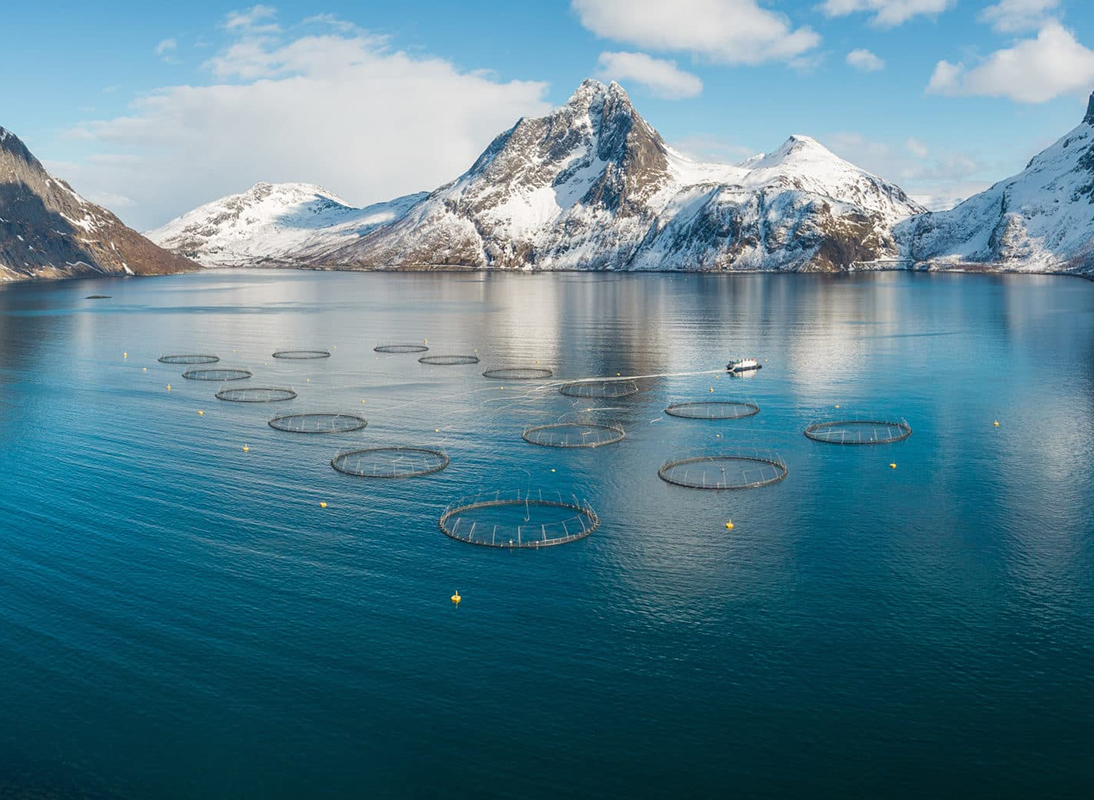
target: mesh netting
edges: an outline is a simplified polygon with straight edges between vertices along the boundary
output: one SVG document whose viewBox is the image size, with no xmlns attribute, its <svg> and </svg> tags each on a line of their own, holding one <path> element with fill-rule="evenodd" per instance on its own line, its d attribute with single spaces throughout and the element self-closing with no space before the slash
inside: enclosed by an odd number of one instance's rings
<svg viewBox="0 0 1094 800">
<path fill-rule="evenodd" d="M 549 378 L 553 375 L 552 370 L 544 368 L 534 367 L 512 367 L 508 368 L 489 369 L 482 373 L 484 377 L 494 379 L 521 380 L 527 380 Z"/>
<path fill-rule="evenodd" d="M 449 459 L 442 451 L 425 448 L 394 446 L 361 449 L 338 454 L 331 462 L 333 469 L 346 474 L 369 478 L 406 478 L 428 475 L 442 470 L 449 465 Z"/>
<path fill-rule="evenodd" d="M 253 387 L 244 387 L 240 388 L 227 388 L 216 392 L 216 398 L 230 402 L 261 403 L 278 402 L 291 400 L 297 397 L 297 393 L 293 390 L 281 388 Z"/>
<path fill-rule="evenodd" d="M 870 445 L 896 442 L 908 438 L 913 431 L 904 419 L 898 422 L 863 420 L 847 420 L 815 424 L 808 427 L 804 432 L 807 437 L 816 441 L 838 444 L 855 445 Z"/>
<path fill-rule="evenodd" d="M 226 381 L 247 379 L 254 375 L 248 370 L 231 368 L 213 368 L 209 369 L 197 369 L 189 370 L 183 373 L 182 377 L 190 380 L 211 381 Z"/>
<path fill-rule="evenodd" d="M 296 433 L 320 434 L 335 433 L 343 433 L 362 429 L 367 426 L 367 421 L 362 417 L 352 414 L 328 413 L 302 413 L 279 416 L 270 420 L 268 424 L 275 429 Z"/>
<path fill-rule="evenodd" d="M 425 356 L 418 359 L 421 364 L 446 366 L 476 364 L 481 360 L 476 355 L 437 355 L 435 356 Z"/>
<path fill-rule="evenodd" d="M 626 436 L 624 431 L 620 426 L 577 422 L 530 427 L 523 432 L 522 437 L 527 442 L 542 446 L 564 448 L 593 448 L 621 441 Z"/>
<path fill-rule="evenodd" d="M 693 457 L 669 460 L 659 470 L 659 477 L 668 483 L 691 488 L 719 490 L 755 488 L 782 481 L 789 472 L 784 462 L 776 456 L 768 457 L 749 455 L 703 455 Z"/>
<path fill-rule="evenodd" d="M 331 357 L 331 352 L 324 350 L 281 350 L 273 353 L 272 357 L 280 359 L 297 360 L 319 359 Z"/>
<path fill-rule="evenodd" d="M 760 410 L 758 406 L 752 403 L 740 401 L 699 401 L 672 404 L 665 409 L 665 413 L 677 417 L 690 419 L 713 420 L 735 419 L 747 417 L 757 414 Z"/>
<path fill-rule="evenodd" d="M 607 399 L 624 397 L 638 393 L 638 387 L 633 381 L 625 380 L 604 380 L 602 381 L 582 381 L 564 384 L 558 389 L 562 394 L 573 397 Z"/>
<path fill-rule="evenodd" d="M 446 508 L 439 521 L 440 530 L 449 537 L 472 544 L 503 548 L 538 548 L 568 543 L 586 537 L 595 531 L 599 525 L 599 517 L 587 502 L 555 493 L 545 494 L 540 491 L 533 493 L 521 493 L 480 495 L 455 501 Z"/>
<path fill-rule="evenodd" d="M 158 358 L 158 362 L 169 364 L 183 364 L 187 365 L 215 363 L 219 361 L 219 357 L 215 355 L 205 354 L 177 354 L 173 355 L 163 355 Z"/>
<path fill-rule="evenodd" d="M 403 354 L 427 352 L 429 349 L 427 346 L 419 344 L 389 344 L 387 345 L 379 345 L 374 347 L 374 351 L 379 353 L 396 354 Z"/>
</svg>

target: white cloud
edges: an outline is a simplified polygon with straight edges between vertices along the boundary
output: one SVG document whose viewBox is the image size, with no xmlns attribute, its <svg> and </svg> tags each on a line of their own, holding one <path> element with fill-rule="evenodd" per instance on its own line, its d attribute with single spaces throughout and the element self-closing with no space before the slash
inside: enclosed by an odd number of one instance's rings
<svg viewBox="0 0 1094 800">
<path fill-rule="evenodd" d="M 867 49 L 859 49 L 853 50 L 847 54 L 846 59 L 847 64 L 861 71 L 872 72 L 884 69 L 886 63 L 882 59 Z"/>
<path fill-rule="evenodd" d="M 981 21 L 992 25 L 995 30 L 1003 32 L 1012 32 L 1038 29 L 1055 18 L 1060 6 L 1060 0 L 999 0 L 1001 1 L 984 9 L 978 17 Z"/>
<path fill-rule="evenodd" d="M 819 7 L 822 12 L 831 17 L 843 16 L 858 12 L 872 13 L 871 24 L 881 27 L 892 27 L 897 26 L 919 15 L 937 15 L 947 10 L 955 4 L 956 0 L 825 0 Z"/>
<path fill-rule="evenodd" d="M 229 13 L 222 25 L 226 30 L 237 33 L 277 33 L 281 27 L 272 21 L 276 14 L 276 9 L 267 5 L 258 4 L 245 11 L 237 11 Z"/>
<path fill-rule="evenodd" d="M 529 81 L 498 81 L 487 74 L 461 71 L 447 61 L 392 50 L 379 37 L 330 33 L 282 41 L 266 31 L 255 37 L 248 31 L 210 64 L 216 75 L 237 82 L 171 86 L 137 98 L 126 116 L 85 123 L 70 133 L 105 151 L 130 158 L 89 158 L 62 174 L 90 196 L 122 195 L 137 204 L 125 217 L 133 225 L 146 229 L 218 196 L 241 191 L 260 180 L 321 183 L 354 203 L 381 201 L 412 191 L 434 188 L 464 171 L 498 133 L 513 125 L 520 116 L 546 113 L 546 83 Z"/>
<path fill-rule="evenodd" d="M 572 5 L 583 26 L 599 36 L 656 51 L 688 52 L 721 64 L 757 64 L 775 61 L 789 61 L 819 45 L 820 37 L 808 27 L 793 28 L 788 18 L 783 15 L 760 7 L 755 0 L 676 0 L 670 3 L 659 0 L 572 0 Z"/>
<path fill-rule="evenodd" d="M 674 61 L 658 59 L 643 53 L 619 52 L 604 52 L 599 55 L 598 76 L 605 80 L 615 80 L 622 83 L 633 82 L 645 87 L 648 91 L 656 96 L 667 99 L 678 99 L 694 97 L 701 93 L 703 85 L 701 80 L 696 76 L 678 68 Z"/>
<path fill-rule="evenodd" d="M 914 156 L 921 159 L 927 158 L 929 154 L 928 148 L 921 142 L 913 137 L 909 137 L 905 143 L 905 149 Z"/>
<path fill-rule="evenodd" d="M 1035 38 L 1020 41 L 1012 47 L 996 51 L 979 64 L 971 68 L 943 60 L 938 63 L 927 87 L 927 92 L 951 96 L 978 96 L 1005 97 L 1019 102 L 1040 103 L 1068 93 L 1089 91 L 1094 81 L 1094 52 L 1079 43 L 1071 32 L 1056 22 L 1050 22 L 1041 29 Z"/>
<path fill-rule="evenodd" d="M 178 46 L 177 38 L 168 38 L 159 42 L 154 49 L 154 54 L 162 58 L 169 57 L 170 54 L 177 50 Z"/>
</svg>

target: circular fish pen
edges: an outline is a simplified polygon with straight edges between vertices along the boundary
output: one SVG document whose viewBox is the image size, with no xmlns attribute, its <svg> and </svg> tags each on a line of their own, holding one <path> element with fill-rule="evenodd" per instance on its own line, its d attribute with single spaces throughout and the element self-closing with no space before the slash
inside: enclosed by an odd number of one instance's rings
<svg viewBox="0 0 1094 800">
<path fill-rule="evenodd" d="M 622 427 L 615 425 L 573 422 L 544 425 L 527 428 L 522 434 L 522 438 L 529 443 L 540 446 L 562 448 L 594 448 L 619 442 L 626 437 Z"/>
<path fill-rule="evenodd" d="M 241 380 L 253 377 L 253 373 L 246 369 L 226 368 L 212 368 L 208 369 L 194 369 L 183 372 L 182 377 L 190 380 L 209 381 L 224 381 Z"/>
<path fill-rule="evenodd" d="M 609 380 L 599 381 L 580 381 L 564 384 L 559 389 L 561 394 L 572 397 L 596 399 L 608 399 L 625 397 L 635 394 L 639 391 L 637 384 L 628 380 Z"/>
<path fill-rule="evenodd" d="M 446 507 L 439 521 L 440 530 L 451 538 L 475 545 L 511 549 L 535 549 L 568 543 L 587 537 L 599 527 L 600 519 L 587 501 L 554 493 L 546 495 L 540 491 L 535 493 L 490 494 L 458 499 Z"/>
<path fill-rule="evenodd" d="M 507 368 L 499 368 L 486 370 L 481 374 L 485 377 L 490 379 L 511 380 L 530 380 L 550 378 L 553 374 L 553 370 L 537 367 L 511 367 Z"/>
<path fill-rule="evenodd" d="M 715 420 L 738 419 L 752 416 L 759 413 L 760 408 L 753 403 L 742 401 L 696 401 L 690 402 L 675 403 L 665 408 L 665 413 L 678 418 L 704 420 Z"/>
<path fill-rule="evenodd" d="M 898 421 L 850 420 L 819 423 L 810 426 L 804 430 L 804 435 L 815 441 L 843 445 L 872 445 L 894 443 L 908 438 L 913 431 L 906 421 L 902 419 Z"/>
<path fill-rule="evenodd" d="M 190 365 L 216 363 L 220 360 L 218 356 L 209 354 L 173 354 L 171 355 L 161 355 L 158 359 L 159 363 Z"/>
<path fill-rule="evenodd" d="M 788 470 L 781 458 L 750 455 L 705 455 L 669 460 L 658 471 L 659 478 L 671 484 L 689 488 L 713 490 L 733 490 L 755 488 L 779 482 L 787 476 Z"/>
<path fill-rule="evenodd" d="M 329 413 L 301 413 L 278 416 L 268 421 L 269 426 L 275 429 L 292 433 L 319 434 L 345 433 L 362 429 L 366 427 L 368 423 L 364 418 L 353 414 Z"/>
<path fill-rule="evenodd" d="M 272 354 L 272 358 L 291 360 L 304 360 L 330 358 L 331 354 L 328 350 L 279 350 Z"/>
<path fill-rule="evenodd" d="M 418 477 L 438 472 L 449 466 L 450 460 L 443 451 L 427 448 L 399 446 L 389 446 L 360 449 L 338 454 L 331 462 L 332 468 L 344 474 L 367 478 L 392 479 Z"/>
<path fill-rule="evenodd" d="M 480 359 L 475 355 L 437 355 L 433 356 L 425 356 L 418 359 L 419 363 L 428 365 L 445 366 L 467 365 L 479 363 Z"/>
<path fill-rule="evenodd" d="M 297 398 L 297 393 L 291 389 L 260 387 L 242 387 L 240 388 L 226 388 L 219 391 L 215 395 L 217 399 L 231 402 L 252 403 L 264 403 L 288 401 Z"/>
<path fill-rule="evenodd" d="M 421 344 L 388 344 L 386 345 L 379 345 L 373 348 L 375 352 L 389 354 L 406 354 L 427 352 L 430 348 Z"/>
</svg>

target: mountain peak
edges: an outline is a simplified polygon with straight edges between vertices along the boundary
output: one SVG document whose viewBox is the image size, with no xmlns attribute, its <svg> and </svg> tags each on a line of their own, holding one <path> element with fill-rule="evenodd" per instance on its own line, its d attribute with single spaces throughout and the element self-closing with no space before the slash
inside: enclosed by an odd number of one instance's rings
<svg viewBox="0 0 1094 800">
<path fill-rule="evenodd" d="M 1088 107 L 1083 122 L 1089 125 L 1094 125 L 1094 92 L 1092 92 L 1088 101 Z"/>
</svg>

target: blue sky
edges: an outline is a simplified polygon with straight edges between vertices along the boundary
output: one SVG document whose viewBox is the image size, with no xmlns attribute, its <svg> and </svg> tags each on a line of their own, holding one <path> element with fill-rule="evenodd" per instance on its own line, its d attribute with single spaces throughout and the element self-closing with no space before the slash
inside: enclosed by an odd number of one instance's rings
<svg viewBox="0 0 1094 800">
<path fill-rule="evenodd" d="M 683 0 L 581 0 L 528 3 L 356 3 L 328 0 L 253 5 L 202 0 L 181 5 L 102 1 L 96 4 L 8 3 L 1 20 L 0 68 L 6 76 L 0 123 L 21 136 L 52 170 L 141 229 L 260 180 L 318 182 L 356 204 L 377 201 L 444 183 L 466 168 L 492 137 L 520 117 L 560 104 L 585 77 L 619 78 L 640 111 L 672 144 L 697 157 L 732 161 L 775 148 L 792 132 L 813 135 L 840 155 L 926 198 L 962 197 L 1021 169 L 1029 157 L 1079 123 L 1094 76 L 1094 7 L 1076 0 Z"/>
</svg>

